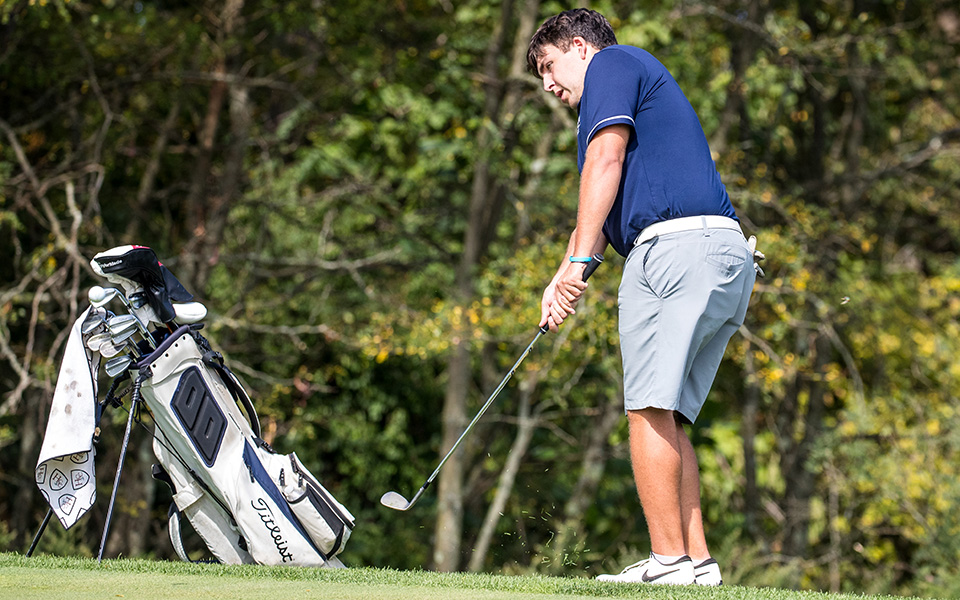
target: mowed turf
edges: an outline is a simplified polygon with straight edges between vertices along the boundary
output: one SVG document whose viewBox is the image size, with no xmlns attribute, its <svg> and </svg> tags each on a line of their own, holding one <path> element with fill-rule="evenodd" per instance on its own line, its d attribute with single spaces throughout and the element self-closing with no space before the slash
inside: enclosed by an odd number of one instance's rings
<svg viewBox="0 0 960 600">
<path fill-rule="evenodd" d="M 316 598 L 344 600 L 429 600 L 450 599 L 505 600 L 619 598 L 639 598 L 684 600 L 713 599 L 745 599 L 784 600 L 820 598 L 836 600 L 866 597 L 729 586 L 714 588 L 626 585 L 571 577 L 507 576 L 480 574 L 445 574 L 422 571 L 399 571 L 387 569 L 355 568 L 340 570 L 251 566 L 198 565 L 175 562 L 132 559 L 106 559 L 100 564 L 91 559 L 53 557 L 44 555 L 27 558 L 21 554 L 0 554 L 0 600 L 80 600 L 113 598 L 175 600 L 202 599 L 261 600 L 268 598 Z"/>
</svg>

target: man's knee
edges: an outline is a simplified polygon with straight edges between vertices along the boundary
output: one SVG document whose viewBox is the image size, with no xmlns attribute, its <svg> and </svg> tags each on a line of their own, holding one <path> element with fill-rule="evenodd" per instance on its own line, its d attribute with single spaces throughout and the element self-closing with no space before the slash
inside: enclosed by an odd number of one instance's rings
<svg viewBox="0 0 960 600">
<path fill-rule="evenodd" d="M 679 413 L 673 410 L 650 407 L 639 409 L 630 409 L 626 410 L 629 422 L 643 422 L 652 425 L 660 425 L 677 424 L 681 422 Z"/>
</svg>

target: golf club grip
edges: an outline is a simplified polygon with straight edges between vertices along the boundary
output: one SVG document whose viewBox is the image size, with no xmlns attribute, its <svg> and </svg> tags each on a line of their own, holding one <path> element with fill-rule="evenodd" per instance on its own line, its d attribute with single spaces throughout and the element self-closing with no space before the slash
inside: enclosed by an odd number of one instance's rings
<svg viewBox="0 0 960 600">
<path fill-rule="evenodd" d="M 597 253 L 591 256 L 592 260 L 586 264 L 586 266 L 582 279 L 585 283 L 588 279 L 604 260 L 604 257 L 602 253 Z M 545 334 L 549 332 L 549 327 L 545 325 L 539 328 L 541 333 Z"/>
<path fill-rule="evenodd" d="M 604 257 L 602 253 L 597 253 L 591 256 L 592 260 L 589 262 L 587 264 L 583 274 L 583 281 L 587 281 L 588 279 L 604 260 Z"/>
</svg>

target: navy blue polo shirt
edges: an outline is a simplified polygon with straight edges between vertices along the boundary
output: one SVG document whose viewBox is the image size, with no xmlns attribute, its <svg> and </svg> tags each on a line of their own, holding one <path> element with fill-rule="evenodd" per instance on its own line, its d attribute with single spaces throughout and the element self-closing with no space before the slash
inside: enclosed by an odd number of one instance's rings
<svg viewBox="0 0 960 600">
<path fill-rule="evenodd" d="M 604 48 L 594 56 L 586 72 L 583 93 L 578 108 L 578 167 L 582 173 L 588 143 L 604 127 L 615 124 L 628 124 L 633 131 L 628 144 L 618 194 L 602 230 L 609 242 L 620 255 L 627 256 L 641 230 L 656 222 L 685 216 L 722 215 L 736 219 L 736 215 L 710 153 L 707 141 L 697 115 L 674 79 L 663 65 L 648 52 L 632 46 L 617 45 Z"/>
</svg>

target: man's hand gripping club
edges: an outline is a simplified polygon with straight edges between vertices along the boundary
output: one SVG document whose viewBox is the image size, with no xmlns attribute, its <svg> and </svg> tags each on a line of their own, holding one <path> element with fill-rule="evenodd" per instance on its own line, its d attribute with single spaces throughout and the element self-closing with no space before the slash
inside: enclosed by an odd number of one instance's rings
<svg viewBox="0 0 960 600">
<path fill-rule="evenodd" d="M 587 280 L 604 259 L 602 253 L 597 253 L 590 257 L 590 262 L 570 262 L 561 269 L 544 291 L 541 304 L 541 320 L 539 324 L 542 332 L 552 331 L 557 333 L 559 326 L 567 316 L 575 313 L 575 308 L 588 286 Z"/>
</svg>

